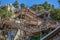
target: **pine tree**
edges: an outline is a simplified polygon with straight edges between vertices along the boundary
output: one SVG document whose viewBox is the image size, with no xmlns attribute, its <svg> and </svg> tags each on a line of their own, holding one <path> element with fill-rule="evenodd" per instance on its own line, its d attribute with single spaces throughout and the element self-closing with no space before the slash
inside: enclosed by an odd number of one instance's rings
<svg viewBox="0 0 60 40">
<path fill-rule="evenodd" d="M 22 9 L 26 8 L 25 4 L 21 3 L 23 4 L 20 4 L 21 8 L 24 8 Z"/>
<path fill-rule="evenodd" d="M 18 0 L 16 0 L 13 4 L 14 7 L 16 8 L 20 7 L 19 6 Z"/>
</svg>

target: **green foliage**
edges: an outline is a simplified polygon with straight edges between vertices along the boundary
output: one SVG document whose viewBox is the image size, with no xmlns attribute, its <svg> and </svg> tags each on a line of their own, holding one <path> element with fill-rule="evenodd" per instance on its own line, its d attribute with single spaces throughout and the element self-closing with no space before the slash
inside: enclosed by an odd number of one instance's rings
<svg viewBox="0 0 60 40">
<path fill-rule="evenodd" d="M 37 10 L 37 5 L 35 4 L 36 5 L 32 5 L 30 8 L 35 11 Z"/>
<path fill-rule="evenodd" d="M 47 0 L 46 2 L 45 2 L 42 4 L 35 4 L 30 7 L 31 9 L 35 11 L 38 10 L 39 13 L 40 11 L 46 9 L 50 10 L 51 15 L 50 13 L 50 15 L 52 19 L 56 20 L 60 20 L 60 9 L 58 8 L 59 9 L 54 8 L 54 5 L 48 4 Z M 58 1 L 60 4 L 60 0 Z"/>
<path fill-rule="evenodd" d="M 57 15 L 57 20 L 60 20 L 60 9 L 56 9 Z"/>
<path fill-rule="evenodd" d="M 48 4 L 47 0 L 46 2 L 45 2 L 42 4 L 35 4 L 30 7 L 31 9 L 35 11 L 38 10 L 38 12 L 45 9 L 49 9 L 48 10 L 52 8 L 53 7 L 55 6 L 53 5 Z"/>
<path fill-rule="evenodd" d="M 17 0 L 13 3 L 13 6 L 16 8 L 20 7 L 19 6 L 19 4 Z"/>
<path fill-rule="evenodd" d="M 55 20 L 57 20 L 57 14 L 55 13 L 51 13 L 51 18 Z"/>
<path fill-rule="evenodd" d="M 25 4 L 21 3 L 23 4 L 20 4 L 21 8 L 24 8 L 22 9 L 26 8 Z"/>
<path fill-rule="evenodd" d="M 49 5 L 47 1 L 43 4 L 44 8 L 44 9 L 48 9 L 49 7 Z"/>
<path fill-rule="evenodd" d="M 58 0 L 59 5 L 60 4 L 60 0 Z"/>
<path fill-rule="evenodd" d="M 40 4 L 34 4 L 36 5 L 32 5 L 30 8 L 35 11 L 39 11 L 37 12 L 44 10 L 44 7 Z"/>
<path fill-rule="evenodd" d="M 7 6 L 1 6 L 0 9 L 7 10 Z"/>
<path fill-rule="evenodd" d="M 12 15 L 13 14 L 4 7 L 0 7 L 0 17 L 3 19 L 7 18 L 7 19 L 11 17 Z"/>
<path fill-rule="evenodd" d="M 51 18 L 55 20 L 60 20 L 60 9 L 53 9 L 49 12 L 51 13 Z"/>
</svg>

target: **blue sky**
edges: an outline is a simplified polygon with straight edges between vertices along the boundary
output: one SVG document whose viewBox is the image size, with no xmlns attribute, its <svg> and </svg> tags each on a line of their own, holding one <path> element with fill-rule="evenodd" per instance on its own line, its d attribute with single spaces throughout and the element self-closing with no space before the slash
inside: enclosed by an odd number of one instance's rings
<svg viewBox="0 0 60 40">
<path fill-rule="evenodd" d="M 19 4 L 24 3 L 26 6 L 30 6 L 34 4 L 41 4 L 45 2 L 46 1 L 51 4 L 55 4 L 54 5 L 56 8 L 59 7 L 58 0 L 18 0 Z M 14 3 L 16 1 L 14 0 L 1 0 L 1 4 L 4 5 L 8 3 Z"/>
</svg>

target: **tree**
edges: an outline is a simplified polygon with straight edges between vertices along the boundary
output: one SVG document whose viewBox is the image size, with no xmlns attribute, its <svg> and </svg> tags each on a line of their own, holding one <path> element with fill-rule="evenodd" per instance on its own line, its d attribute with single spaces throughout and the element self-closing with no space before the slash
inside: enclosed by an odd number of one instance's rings
<svg viewBox="0 0 60 40">
<path fill-rule="evenodd" d="M 32 9 L 35 11 L 38 10 L 38 12 L 42 10 L 47 9 L 49 10 L 52 6 L 50 3 L 49 5 L 47 1 L 42 4 L 35 4 L 30 7 Z"/>
<path fill-rule="evenodd" d="M 37 12 L 44 10 L 44 7 L 40 4 L 35 4 L 30 7 L 30 8 L 35 11 L 39 11 Z"/>
<path fill-rule="evenodd" d="M 36 5 L 32 5 L 30 8 L 35 11 L 37 10 L 37 5 L 35 4 Z"/>
<path fill-rule="evenodd" d="M 56 9 L 57 13 L 57 20 L 60 20 L 60 9 L 58 9 L 60 8 Z"/>
<path fill-rule="evenodd" d="M 22 7 L 20 8 L 24 8 L 22 9 L 26 8 L 25 4 L 23 3 L 19 5 Z"/>
<path fill-rule="evenodd" d="M 60 0 L 58 0 L 59 6 L 60 4 Z"/>
<path fill-rule="evenodd" d="M 13 4 L 14 7 L 16 8 L 20 7 L 19 6 L 18 0 L 16 0 Z"/>
<path fill-rule="evenodd" d="M 0 7 L 1 9 L 6 11 L 7 10 L 7 6 L 2 6 Z"/>
<path fill-rule="evenodd" d="M 50 3 L 49 5 L 47 1 L 46 1 L 42 4 L 44 7 L 44 9 L 50 9 L 51 5 Z"/>
<path fill-rule="evenodd" d="M 9 19 L 12 15 L 13 14 L 9 11 L 5 9 L 7 8 L 4 7 L 1 7 L 0 10 L 0 18 L 3 19 Z"/>
<path fill-rule="evenodd" d="M 52 19 L 57 20 L 57 14 L 56 9 L 51 9 L 50 11 L 50 15 Z"/>
<path fill-rule="evenodd" d="M 50 14 L 51 12 L 51 18 L 55 20 L 60 20 L 60 9 L 59 8 L 57 9 L 51 9 Z"/>
</svg>

